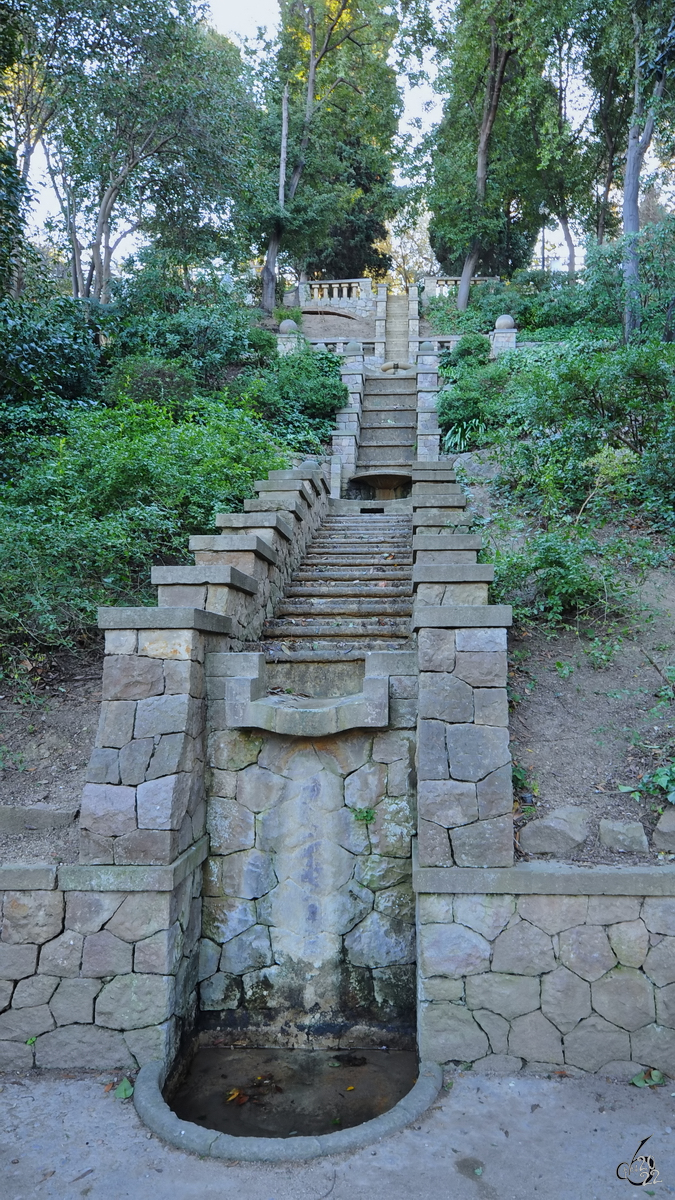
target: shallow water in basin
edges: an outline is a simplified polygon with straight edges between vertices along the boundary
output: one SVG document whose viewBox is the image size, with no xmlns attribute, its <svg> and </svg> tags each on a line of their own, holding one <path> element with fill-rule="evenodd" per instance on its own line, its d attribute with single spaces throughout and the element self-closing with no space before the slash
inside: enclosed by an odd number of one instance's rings
<svg viewBox="0 0 675 1200">
<path fill-rule="evenodd" d="M 179 1118 L 235 1136 L 286 1137 L 296 1135 L 320 1135 L 355 1126 L 388 1111 L 412 1089 L 417 1077 L 417 1058 L 414 1052 L 365 1049 L 344 1051 L 265 1049 L 230 1049 L 204 1046 L 197 1050 L 184 1080 L 168 1103 Z"/>
</svg>

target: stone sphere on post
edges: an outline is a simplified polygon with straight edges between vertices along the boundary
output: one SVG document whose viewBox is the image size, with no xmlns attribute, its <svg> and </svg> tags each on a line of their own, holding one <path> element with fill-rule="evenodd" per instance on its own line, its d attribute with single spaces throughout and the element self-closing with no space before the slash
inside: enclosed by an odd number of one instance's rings
<svg viewBox="0 0 675 1200">
<path fill-rule="evenodd" d="M 510 330 L 515 329 L 515 323 L 514 319 L 511 315 L 505 314 L 498 317 L 495 323 L 495 330 Z"/>
<path fill-rule="evenodd" d="M 289 334 L 298 333 L 299 331 L 297 323 L 293 319 L 287 318 L 282 320 L 279 326 L 279 333 L 284 334 Z"/>
</svg>

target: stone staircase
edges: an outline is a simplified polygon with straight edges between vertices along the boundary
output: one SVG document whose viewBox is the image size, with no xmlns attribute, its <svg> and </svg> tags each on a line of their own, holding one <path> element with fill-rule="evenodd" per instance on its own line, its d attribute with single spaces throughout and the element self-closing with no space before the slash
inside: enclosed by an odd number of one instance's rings
<svg viewBox="0 0 675 1200">
<path fill-rule="evenodd" d="M 347 657 L 362 658 L 372 650 L 398 650 L 405 646 L 409 638 L 412 609 L 412 520 L 409 514 L 374 514 L 354 511 L 346 514 L 332 513 L 324 520 L 276 608 L 274 617 L 266 621 L 261 634 L 261 643 L 269 662 L 282 658 L 309 661 L 343 660 Z"/>
<path fill-rule="evenodd" d="M 391 376 L 366 376 L 364 383 L 360 437 L 357 460 L 357 475 L 365 473 L 390 470 L 394 473 L 401 470 L 408 474 L 413 460 L 416 435 L 417 381 L 415 375 Z"/>
<path fill-rule="evenodd" d="M 387 298 L 385 337 L 385 362 L 407 363 L 409 354 L 408 335 L 409 304 L 407 295 L 396 295 L 390 294 Z"/>
</svg>

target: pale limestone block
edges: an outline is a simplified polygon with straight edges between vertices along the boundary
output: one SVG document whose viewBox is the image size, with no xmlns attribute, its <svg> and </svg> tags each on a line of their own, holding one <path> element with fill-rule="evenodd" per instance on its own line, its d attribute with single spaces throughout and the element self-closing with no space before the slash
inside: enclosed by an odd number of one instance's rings
<svg viewBox="0 0 675 1200">
<path fill-rule="evenodd" d="M 586 925 L 566 930 L 560 935 L 560 958 L 563 964 L 582 978 L 592 983 L 616 965 L 616 959 L 603 927 Z"/>
<path fill-rule="evenodd" d="M 110 976 L 126 974 L 132 970 L 132 946 L 103 929 L 102 931 L 85 937 L 82 958 L 82 972 L 84 976 L 98 979 Z"/>
<path fill-rule="evenodd" d="M 455 676 L 476 688 L 505 688 L 507 673 L 507 660 L 505 651 L 479 651 L 461 652 L 457 650 L 455 665 Z"/>
<path fill-rule="evenodd" d="M 135 1069 L 136 1061 L 120 1033 L 90 1025 L 75 1024 L 59 1028 L 38 1038 L 35 1046 L 36 1066 L 46 1069 L 87 1069 L 110 1070 L 118 1068 Z"/>
<path fill-rule="evenodd" d="M 419 936 L 419 963 L 422 974 L 427 977 L 438 975 L 456 978 L 488 971 L 490 960 L 490 947 L 486 939 L 474 931 L 456 923 L 449 925 L 426 924 L 420 927 Z"/>
<path fill-rule="evenodd" d="M 453 896 L 449 894 L 439 894 L 419 893 L 417 897 L 418 913 L 420 924 L 453 923 Z"/>
<path fill-rule="evenodd" d="M 59 983 L 59 978 L 55 976 L 37 975 L 20 981 L 15 988 L 12 1000 L 12 1008 L 32 1007 L 47 1004 L 51 998 Z"/>
<path fill-rule="evenodd" d="M 589 899 L 585 896 L 537 896 L 521 896 L 518 902 L 518 912 L 525 919 L 550 934 L 558 933 L 568 928 L 585 923 Z"/>
<path fill-rule="evenodd" d="M 4 894 L 2 933 L 2 941 L 11 945 L 34 943 L 42 944 L 48 941 L 61 931 L 63 925 L 64 903 L 63 893 L 59 891 L 26 890 L 17 892 L 9 891 Z"/>
<path fill-rule="evenodd" d="M 161 930 L 137 943 L 134 950 L 134 970 L 139 973 L 167 975 L 174 974 L 177 970 L 182 957 L 183 939 L 182 931 L 179 923 L 175 922 L 169 929 Z"/>
<path fill-rule="evenodd" d="M 115 978 L 104 986 L 96 1001 L 95 1009 L 97 1025 L 121 1030 L 139 1028 L 165 1021 L 172 1015 L 175 989 L 175 980 L 173 976 L 126 974 Z"/>
<path fill-rule="evenodd" d="M 466 980 L 466 1004 L 473 1009 L 487 1009 L 500 1015 L 508 1020 L 538 1009 L 540 1001 L 540 984 L 538 979 L 532 977 L 489 972 L 473 975 Z"/>
<path fill-rule="evenodd" d="M 507 729 L 467 724 L 458 724 L 447 726 L 447 745 L 451 776 L 456 779 L 475 781 L 484 779 L 487 775 L 510 762 L 509 734 Z"/>
<path fill-rule="evenodd" d="M 16 981 L 25 978 L 34 974 L 37 961 L 38 949 L 37 945 L 12 945 L 0 942 L 0 980 Z"/>
<path fill-rule="evenodd" d="M 221 947 L 208 939 L 204 938 L 200 939 L 199 954 L 199 959 L 198 978 L 201 981 L 215 974 L 218 969 L 220 959 Z"/>
<path fill-rule="evenodd" d="M 505 688 L 493 687 L 484 688 L 480 687 L 474 687 L 474 720 L 475 724 L 503 727 L 507 727 L 509 723 L 509 713 L 507 692 Z"/>
<path fill-rule="evenodd" d="M 490 941 L 494 940 L 508 923 L 515 909 L 515 898 L 510 895 L 467 894 L 463 895 L 458 894 L 454 901 L 454 915 L 456 921 L 474 930 Z"/>
<path fill-rule="evenodd" d="M 164 675 L 161 661 L 135 655 L 123 655 L 106 655 L 103 666 L 102 693 L 103 700 L 137 700 L 160 694 L 164 691 Z"/>
<path fill-rule="evenodd" d="M 562 1033 L 568 1033 L 583 1019 L 591 1015 L 591 998 L 590 985 L 565 967 L 559 967 L 552 972 L 543 976 L 541 986 L 541 1009 L 545 1016 L 556 1025 Z"/>
<path fill-rule="evenodd" d="M 630 1057 L 638 1061 L 655 1067 L 671 1076 L 675 1076 L 675 1029 L 660 1025 L 654 1024 L 642 1028 L 631 1034 L 631 1053 Z"/>
<path fill-rule="evenodd" d="M 341 775 L 348 775 L 362 767 L 368 760 L 372 744 L 372 737 L 354 730 L 336 737 L 315 739 L 314 747 L 318 755 L 321 765 Z M 378 761 L 388 761 L 379 757 Z"/>
<path fill-rule="evenodd" d="M 432 866 L 452 866 L 454 861 L 447 828 L 426 820 L 420 817 L 418 821 L 418 835 L 417 842 L 418 862 L 421 867 Z"/>
<path fill-rule="evenodd" d="M 448 755 L 445 736 L 446 726 L 443 722 L 435 720 L 420 720 L 418 727 L 418 780 L 440 780 L 449 778 Z"/>
<path fill-rule="evenodd" d="M 141 1029 L 125 1031 L 124 1040 L 140 1066 L 159 1060 L 170 1064 L 174 1059 L 178 1048 L 177 1025 L 175 1017 L 168 1021 Z"/>
<path fill-rule="evenodd" d="M 591 990 L 593 1008 L 604 1017 L 616 1025 L 631 1032 L 654 1021 L 655 1013 L 654 990 L 652 985 L 642 972 L 630 967 L 618 966 L 601 979 L 593 983 Z"/>
<path fill-rule="evenodd" d="M 454 669 L 455 659 L 455 631 L 439 629 L 420 629 L 418 636 L 418 658 L 420 671 L 429 672 L 450 672 Z"/>
<path fill-rule="evenodd" d="M 280 802 L 287 786 L 287 779 L 270 771 L 264 769 L 257 765 L 250 765 L 238 773 L 236 801 L 253 812 L 260 812 Z"/>
<path fill-rule="evenodd" d="M 192 778 L 188 771 L 184 771 L 179 774 L 165 776 L 142 783 L 138 786 L 136 794 L 136 803 L 138 827 L 142 829 L 164 830 L 179 829 L 188 807 Z"/>
<path fill-rule="evenodd" d="M 256 907 L 253 901 L 229 896 L 222 898 L 205 898 L 203 908 L 203 935 L 218 944 L 222 944 L 256 923 Z"/>
<path fill-rule="evenodd" d="M 583 1020 L 569 1033 L 564 1036 L 564 1048 L 565 1062 L 591 1072 L 599 1071 L 606 1063 L 618 1060 L 629 1060 L 631 1056 L 631 1041 L 627 1032 L 608 1022 L 600 1016 L 595 1014 Z"/>
<path fill-rule="evenodd" d="M 409 860 L 376 855 L 357 857 L 354 876 L 355 880 L 371 890 L 376 891 L 398 885 L 410 879 L 412 868 Z"/>
<path fill-rule="evenodd" d="M 488 1038 L 467 1009 L 459 1005 L 445 1002 L 436 1002 L 421 1005 L 419 1024 L 419 1050 L 421 1058 L 441 1062 L 453 1061 L 470 1062 L 485 1056 L 489 1049 Z"/>
<path fill-rule="evenodd" d="M 127 895 L 106 926 L 108 932 L 128 942 L 134 942 L 150 936 L 159 930 L 168 928 L 172 922 L 172 902 L 170 893 L 162 892 L 136 892 Z"/>
<path fill-rule="evenodd" d="M 529 1014 L 517 1017 L 512 1021 L 508 1044 L 509 1053 L 533 1061 L 548 1062 L 561 1065 L 564 1061 L 561 1035 L 558 1029 L 539 1011 L 534 1011 Z"/>
<path fill-rule="evenodd" d="M 675 809 L 671 807 L 665 812 L 661 816 L 656 826 L 652 840 L 655 848 L 671 851 L 675 850 Z"/>
<path fill-rule="evenodd" d="M 505 628 L 493 627 L 489 628 L 473 628 L 457 629 L 456 634 L 457 649 L 462 652 L 505 652 L 507 647 L 507 637 Z"/>
<path fill-rule="evenodd" d="M 480 819 L 486 819 L 511 813 L 513 808 L 512 768 L 510 763 L 486 776 L 476 784 L 477 792 L 478 811 Z"/>
<path fill-rule="evenodd" d="M 351 808 L 367 809 L 377 806 L 386 794 L 387 767 L 381 763 L 371 762 L 364 765 L 346 777 L 344 787 L 344 803 Z"/>
<path fill-rule="evenodd" d="M 297 781 L 307 780 L 312 778 L 320 772 L 322 765 L 314 746 L 296 738 L 288 738 L 268 734 L 264 740 L 264 744 L 258 759 L 258 765 L 275 773 Z"/>
<path fill-rule="evenodd" d="M 62 934 L 43 946 L 40 953 L 39 974 L 56 975 L 66 977 L 73 977 L 78 975 L 82 956 L 83 944 L 83 936 L 76 932 L 67 930 Z"/>
<path fill-rule="evenodd" d="M 51 1012 L 58 1026 L 64 1026 L 76 1023 L 81 1024 L 91 1024 L 93 1020 L 94 1001 L 102 986 L 100 979 L 82 978 L 62 980 L 50 1003 Z"/>
<path fill-rule="evenodd" d="M 219 769 L 235 772 L 243 769 L 256 761 L 263 744 L 262 737 L 236 730 L 224 730 L 211 733 L 208 738 L 207 757 L 208 764 Z"/>
<path fill-rule="evenodd" d="M 665 936 L 662 941 L 650 949 L 643 965 L 643 969 L 646 975 L 659 987 L 675 982 L 675 938 Z"/>
<path fill-rule="evenodd" d="M 550 937 L 537 927 L 521 920 L 518 924 L 506 929 L 499 935 L 494 944 L 492 967 L 493 971 L 519 975 L 538 975 L 555 969 L 555 961 Z"/>
<path fill-rule="evenodd" d="M 396 964 L 411 963 L 415 962 L 415 947 L 414 926 L 394 918 L 390 918 L 379 912 L 372 911 L 343 939 L 349 961 L 357 966 L 384 967 Z"/>
<path fill-rule="evenodd" d="M 415 905 L 414 894 L 409 886 L 399 885 L 400 886 L 379 891 L 375 895 L 374 908 L 385 916 L 392 917 L 408 922 L 413 923 L 415 919 Z"/>
<path fill-rule="evenodd" d="M 132 739 L 136 709 L 136 701 L 103 701 L 101 705 L 99 720 L 95 742 L 96 747 L 108 747 L 120 749 Z"/>
<path fill-rule="evenodd" d="M 136 790 L 132 787 L 87 783 L 83 789 L 80 814 L 80 828 L 104 837 L 124 835 L 136 828 Z"/>
<path fill-rule="evenodd" d="M 272 952 L 268 927 L 261 925 L 255 925 L 226 943 L 222 951 L 221 964 L 221 970 L 232 975 L 240 975 L 246 972 L 259 969 L 272 964 Z"/>
<path fill-rule="evenodd" d="M 637 821 L 622 821 L 603 818 L 599 823 L 599 835 L 600 843 L 608 848 L 618 852 L 646 853 L 648 849 L 648 844 L 645 832 L 641 822 Z"/>
<path fill-rule="evenodd" d="M 0 980 L 0 1013 L 9 1007 L 13 991 L 13 986 L 12 981 Z"/>
<path fill-rule="evenodd" d="M 23 1008 L 11 1008 L 0 1015 L 0 1040 L 25 1042 L 30 1038 L 36 1037 L 54 1028 L 55 1023 L 48 1005 L 44 1004 L 39 1006 Z"/>
<path fill-rule="evenodd" d="M 473 692 L 471 687 L 453 674 L 440 672 L 422 672 L 419 677 L 419 696 L 418 705 L 420 718 L 437 719 L 454 723 L 469 722 L 473 721 Z"/>
<path fill-rule="evenodd" d="M 609 927 L 607 931 L 610 943 L 619 962 L 625 966 L 637 968 L 642 967 L 649 949 L 649 935 L 643 920 L 637 920 L 621 922 Z"/>
<path fill-rule="evenodd" d="M 252 812 L 231 798 L 219 796 L 210 798 L 207 809 L 207 827 L 210 837 L 210 846 L 212 854 L 228 854 L 234 851 L 249 849 L 253 847 L 255 839 L 255 818 Z"/>
<path fill-rule="evenodd" d="M 33 1048 L 20 1042 L 8 1041 L 0 1041 L 0 1072 L 29 1071 L 33 1066 Z"/>
<path fill-rule="evenodd" d="M 655 933 L 671 935 L 675 934 L 675 898 L 667 897 L 648 897 L 643 902 L 641 916 L 650 933 Z"/>
<path fill-rule="evenodd" d="M 448 828 L 467 824 L 477 819 L 478 815 L 475 784 L 450 780 L 421 780 L 418 786 L 418 808 L 420 816 L 425 819 Z"/>
<path fill-rule="evenodd" d="M 414 757 L 414 735 L 390 730 L 375 736 L 373 743 L 372 757 L 374 762 L 392 764 L 401 760 L 411 764 Z"/>
<path fill-rule="evenodd" d="M 137 639 L 137 630 L 105 630 L 105 653 L 113 655 L 130 655 L 136 653 Z"/>
<path fill-rule="evenodd" d="M 479 867 L 496 866 L 510 866 L 513 862 L 513 818 L 509 815 L 485 820 L 480 820 L 464 827 L 457 827 L 450 830 L 450 837 L 455 861 L 458 866 L 475 866 Z"/>
<path fill-rule="evenodd" d="M 164 630 L 138 630 L 138 654 L 161 659 L 182 659 L 193 660 L 201 662 L 204 658 L 204 638 L 197 630 L 189 630 L 168 629 Z"/>
<path fill-rule="evenodd" d="M 386 797 L 377 807 L 374 821 L 368 825 L 368 833 L 373 853 L 397 857 L 408 857 L 411 852 L 411 837 L 415 831 L 410 802 L 407 797 Z"/>
<path fill-rule="evenodd" d="M 508 1050 L 509 1023 L 502 1017 L 486 1010 L 473 1010 L 473 1017 L 488 1036 L 491 1050 L 494 1055 L 506 1054 Z"/>
<path fill-rule="evenodd" d="M 454 1001 L 463 999 L 464 986 L 461 979 L 455 980 L 439 976 L 428 978 L 419 977 L 420 999 L 428 1001 Z"/>
<path fill-rule="evenodd" d="M 589 924 L 604 925 L 633 921 L 639 917 L 642 900 L 638 897 L 632 897 L 590 896 L 589 901 L 589 907 L 587 919 Z"/>
</svg>

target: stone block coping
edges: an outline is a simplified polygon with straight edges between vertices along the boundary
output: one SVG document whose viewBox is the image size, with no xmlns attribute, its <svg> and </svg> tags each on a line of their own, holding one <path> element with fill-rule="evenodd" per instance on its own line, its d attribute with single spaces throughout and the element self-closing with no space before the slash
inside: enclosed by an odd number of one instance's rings
<svg viewBox="0 0 675 1200">
<path fill-rule="evenodd" d="M 275 565 L 278 559 L 278 554 L 269 543 L 256 535 L 238 534 L 229 535 L 192 535 L 189 539 L 189 550 L 194 551 L 214 551 L 249 552 Z"/>
<path fill-rule="evenodd" d="M 480 535 L 442 534 L 416 533 L 413 537 L 413 550 L 434 550 L 438 551 L 451 550 L 481 550 L 484 541 Z"/>
<path fill-rule="evenodd" d="M 156 585 L 165 585 L 178 584 L 189 585 L 212 584 L 227 585 L 234 589 L 254 594 L 258 591 L 258 580 L 232 566 L 216 564 L 197 564 L 199 565 L 153 566 L 151 570 L 151 582 Z"/>
<path fill-rule="evenodd" d="M 126 866 L 77 864 L 58 867 L 58 887 L 64 891 L 168 892 L 173 890 L 207 858 L 209 838 L 205 835 L 169 865 L 161 866 L 136 865 Z"/>
<path fill-rule="evenodd" d="M 452 482 L 456 481 L 455 469 L 430 463 L 428 464 L 412 464 L 412 480 L 416 482 L 435 481 Z"/>
<path fill-rule="evenodd" d="M 233 629 L 232 617 L 205 610 L 177 606 L 175 607 L 140 607 L 136 608 L 112 607 L 98 608 L 98 624 L 100 629 L 194 629 L 198 631 L 223 634 L 231 634 Z"/>
<path fill-rule="evenodd" d="M 490 564 L 466 564 L 462 563 L 450 564 L 424 564 L 416 564 L 413 568 L 413 583 L 442 583 L 476 581 L 492 582 L 494 578 L 494 566 Z"/>
<path fill-rule="evenodd" d="M 458 493 L 444 493 L 418 496 L 416 495 L 411 497 L 413 509 L 416 510 L 422 508 L 452 508 L 465 507 L 467 503 L 465 495 Z"/>
<path fill-rule="evenodd" d="M 180 1119 L 172 1112 L 163 1097 L 162 1090 L 167 1072 L 163 1062 L 153 1061 L 142 1066 L 134 1088 L 134 1105 L 140 1118 L 148 1128 L 165 1142 L 187 1152 L 201 1156 L 243 1162 L 297 1162 L 360 1149 L 398 1132 L 421 1117 L 437 1097 L 442 1081 L 442 1069 L 434 1062 L 421 1062 L 417 1081 L 411 1091 L 387 1112 L 358 1126 L 319 1136 L 286 1138 L 240 1137 L 220 1133 Z"/>
<path fill-rule="evenodd" d="M 293 500 L 290 493 L 284 497 L 283 505 L 274 500 L 264 499 L 248 499 L 244 501 L 245 514 L 260 513 L 274 513 L 280 508 L 285 516 L 291 516 L 298 522 L 302 521 L 307 511 L 306 506 L 303 510 L 299 500 Z"/>
<path fill-rule="evenodd" d="M 293 537 L 293 529 L 279 513 L 273 512 L 265 512 L 260 514 L 246 513 L 227 513 L 217 514 L 215 520 L 215 527 L 242 530 L 250 528 L 268 528 L 277 532 L 289 542 Z"/>
<path fill-rule="evenodd" d="M 639 866 L 590 865 L 586 867 L 553 862 L 528 862 L 517 866 L 501 868 L 445 867 L 418 867 L 416 847 L 413 852 L 413 887 L 416 892 L 437 893 L 544 895 L 659 896 L 675 896 L 675 865 Z"/>
<path fill-rule="evenodd" d="M 512 625 L 512 607 L 508 605 L 443 605 L 435 606 L 418 604 L 414 606 L 412 628 L 471 628 L 508 627 Z"/>
<path fill-rule="evenodd" d="M 52 890 L 56 888 L 57 867 L 49 864 L 28 864 L 24 865 L 20 864 L 0 865 L 0 891 L 9 890 L 13 891 L 30 890 Z"/>
</svg>

